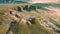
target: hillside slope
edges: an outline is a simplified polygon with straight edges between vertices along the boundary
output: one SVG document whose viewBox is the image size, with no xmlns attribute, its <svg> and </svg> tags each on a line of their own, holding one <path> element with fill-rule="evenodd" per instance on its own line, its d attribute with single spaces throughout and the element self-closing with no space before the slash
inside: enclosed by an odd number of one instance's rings
<svg viewBox="0 0 60 34">
<path fill-rule="evenodd" d="M 19 12 L 17 6 L 18 6 L 20 7 L 18 8 L 22 8 L 20 6 L 23 6 L 25 5 L 8 5 L 6 6 L 2 6 L 0 9 L 0 34 L 60 34 L 60 19 L 59 15 L 56 14 L 59 13 L 56 11 L 50 9 L 53 9 L 54 7 L 51 8 L 51 6 L 46 8 L 45 6 L 45 8 L 41 8 L 41 6 L 39 9 L 35 10 L 36 9 L 29 11 L 25 10 L 21 11 L 21 9 Z M 34 7 L 33 5 L 32 7 Z M 31 9 L 32 9 L 32 8 L 31 7 Z M 30 10 L 30 9 L 29 8 L 29 10 Z M 56 12 L 57 12 L 57 13 L 56 13 Z"/>
</svg>

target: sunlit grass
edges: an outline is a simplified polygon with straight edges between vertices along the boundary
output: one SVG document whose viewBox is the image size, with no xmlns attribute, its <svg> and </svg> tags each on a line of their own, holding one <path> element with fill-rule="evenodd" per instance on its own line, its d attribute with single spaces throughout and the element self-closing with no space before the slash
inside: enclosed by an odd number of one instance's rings
<svg viewBox="0 0 60 34">
<path fill-rule="evenodd" d="M 12 16 L 9 11 L 9 9 L 16 8 L 18 6 L 25 6 L 23 5 L 19 4 L 21 5 L 9 5 L 0 7 L 0 22 L 3 22 L 1 23 L 0 24 L 1 24 L 0 27 L 0 34 L 5 34 L 6 32 L 9 28 L 9 27 L 12 27 L 12 31 L 13 30 L 15 34 L 54 34 L 54 31 L 43 25 L 42 26 L 42 21 L 40 21 L 45 19 L 45 20 L 50 22 L 48 23 L 52 23 L 58 26 L 60 26 L 60 25 L 58 25 L 60 21 L 59 18 L 60 20 L 60 18 L 55 15 L 50 15 L 53 13 L 50 13 L 46 14 L 44 10 L 40 10 L 37 12 L 31 11 L 33 12 L 23 12 L 19 13 L 22 14 L 29 17 L 29 16 L 33 17 L 31 16 L 35 16 L 36 20 L 35 19 L 35 24 L 29 25 L 25 23 L 27 22 L 22 22 L 22 19 L 20 17 L 18 21 L 17 19 L 16 22 L 12 23 L 15 25 L 11 26 L 10 26 L 11 20 L 12 22 L 13 17 L 10 16 Z M 29 3 L 28 5 L 30 6 Z M 27 20 L 26 19 L 26 21 L 27 21 Z M 57 20 L 59 21 L 56 21 Z"/>
</svg>

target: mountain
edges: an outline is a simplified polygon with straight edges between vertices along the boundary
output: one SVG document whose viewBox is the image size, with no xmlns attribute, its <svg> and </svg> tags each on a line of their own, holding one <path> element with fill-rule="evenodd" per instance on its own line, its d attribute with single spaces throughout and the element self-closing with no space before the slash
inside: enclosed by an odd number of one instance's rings
<svg viewBox="0 0 60 34">
<path fill-rule="evenodd" d="M 60 0 L 54 0 L 56 1 L 52 0 L 30 0 L 31 2 L 29 3 L 58 3 Z"/>
<path fill-rule="evenodd" d="M 10 3 L 14 4 L 15 1 L 16 4 L 20 4 L 20 1 L 22 3 L 26 3 L 24 2 L 29 3 L 55 3 L 59 4 L 59 0 L 54 0 L 56 1 L 52 0 L 0 0 L 0 4 L 9 4 L 7 3 L 12 4 Z"/>
<path fill-rule="evenodd" d="M 27 3 L 29 1 L 24 0 L 26 1 L 22 0 L 1 0 L 0 3 L 1 4 L 16 4 L 14 3 L 18 4 L 23 3 Z"/>
</svg>

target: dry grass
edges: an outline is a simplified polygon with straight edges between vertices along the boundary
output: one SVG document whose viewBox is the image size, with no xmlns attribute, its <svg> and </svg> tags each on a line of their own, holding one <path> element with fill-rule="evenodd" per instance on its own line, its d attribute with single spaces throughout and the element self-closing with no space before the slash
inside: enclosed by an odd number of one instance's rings
<svg viewBox="0 0 60 34">
<path fill-rule="evenodd" d="M 20 19 L 19 20 L 16 20 L 16 25 L 12 26 L 12 30 L 14 31 L 15 34 L 55 34 L 53 30 L 49 29 L 49 27 L 46 27 L 46 26 L 42 25 L 42 21 L 41 20 L 43 20 L 43 19 L 48 20 L 50 18 L 52 19 L 55 20 L 57 23 L 54 23 L 54 24 L 58 24 L 60 20 L 59 21 L 56 21 L 56 20 L 58 20 L 59 18 L 56 15 L 50 15 L 51 13 L 50 14 L 48 13 L 48 14 L 45 14 L 44 11 L 41 10 L 40 9 L 38 13 L 33 11 L 32 12 L 21 12 L 20 14 L 24 16 L 24 18 L 28 18 L 28 17 L 35 17 L 37 19 L 35 20 L 35 24 L 29 25 L 26 24 L 26 22 L 24 22 L 24 20 Z M 0 34 L 5 34 L 6 32 L 9 29 L 10 23 L 13 18 L 13 17 L 11 17 L 11 14 L 9 14 L 9 9 L 11 9 L 11 8 L 16 8 L 17 6 L 24 6 L 24 5 L 7 5 L 7 6 L 3 6 L 0 8 L 0 12 L 3 12 L 4 13 L 4 15 L 0 15 L 0 21 L 3 21 L 3 24 L 2 25 L 0 25 Z M 27 21 L 26 19 L 25 21 Z M 31 4 L 30 5 L 28 4 L 30 6 Z M 51 22 L 48 22 L 51 23 Z M 48 18 L 48 17 L 50 17 Z M 25 24 L 24 23 L 25 23 Z"/>
</svg>

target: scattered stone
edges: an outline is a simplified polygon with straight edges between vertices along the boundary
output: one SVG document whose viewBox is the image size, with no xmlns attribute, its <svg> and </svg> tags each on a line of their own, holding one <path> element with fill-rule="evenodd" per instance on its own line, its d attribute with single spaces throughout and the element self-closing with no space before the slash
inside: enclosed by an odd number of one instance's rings
<svg viewBox="0 0 60 34">
<path fill-rule="evenodd" d="M 22 8 L 18 6 L 17 7 L 17 11 L 22 12 Z"/>
<path fill-rule="evenodd" d="M 31 24 L 35 24 L 35 18 L 31 18 L 28 20 Z"/>
</svg>

